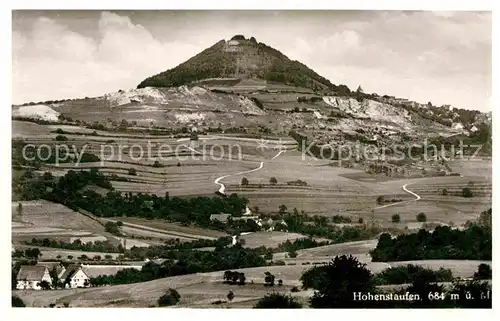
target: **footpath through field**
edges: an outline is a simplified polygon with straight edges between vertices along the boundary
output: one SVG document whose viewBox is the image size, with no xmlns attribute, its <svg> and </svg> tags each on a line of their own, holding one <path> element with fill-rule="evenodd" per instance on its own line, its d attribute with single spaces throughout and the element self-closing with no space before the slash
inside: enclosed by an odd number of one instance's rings
<svg viewBox="0 0 500 321">
<path fill-rule="evenodd" d="M 374 210 L 380 209 L 392 206 L 401 204 L 403 203 L 417 201 L 421 199 L 421 196 L 413 192 L 406 187 L 410 184 L 406 184 L 402 186 L 402 189 L 406 192 L 414 196 L 415 198 L 416 199 L 403 201 L 392 203 L 374 208 Z"/>
</svg>

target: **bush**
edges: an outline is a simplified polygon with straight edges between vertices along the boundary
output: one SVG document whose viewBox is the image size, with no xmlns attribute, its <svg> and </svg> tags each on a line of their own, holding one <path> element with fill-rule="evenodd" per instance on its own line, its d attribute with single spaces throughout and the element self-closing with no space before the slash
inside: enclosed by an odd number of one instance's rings
<svg viewBox="0 0 500 321">
<path fill-rule="evenodd" d="M 491 267 L 487 264 L 486 264 L 483 263 L 478 266 L 478 271 L 474 273 L 474 274 L 473 278 L 476 280 L 491 280 L 492 278 L 492 271 Z"/>
<path fill-rule="evenodd" d="M 233 292 L 231 291 L 229 291 L 227 295 L 227 299 L 230 301 L 231 301 L 233 300 L 235 296 Z"/>
<path fill-rule="evenodd" d="M 265 295 L 253 308 L 268 309 L 293 309 L 302 308 L 302 305 L 298 302 L 292 296 L 278 293 L 271 293 Z"/>
<path fill-rule="evenodd" d="M 398 223 L 402 220 L 401 219 L 399 214 L 394 214 L 393 216 L 392 214 L 391 221 L 394 223 Z"/>
<path fill-rule="evenodd" d="M 451 282 L 453 279 L 453 275 L 451 270 L 442 268 L 436 271 L 436 270 L 427 269 L 418 265 L 409 264 L 407 265 L 388 268 L 375 275 L 375 283 L 378 285 L 407 284 L 412 283 L 416 279 L 423 278 L 430 282 Z"/>
<path fill-rule="evenodd" d="M 269 272 L 267 272 L 269 271 L 265 272 L 265 280 L 264 278 L 265 284 L 263 285 L 268 286 L 274 286 L 275 282 L 275 276 Z"/>
<path fill-rule="evenodd" d="M 26 307 L 26 306 L 22 300 L 23 299 L 21 299 L 17 296 L 12 295 L 12 307 Z"/>
<path fill-rule="evenodd" d="M 105 231 L 112 234 L 116 235 L 120 235 L 121 234 L 117 223 L 111 222 L 107 222 L 105 225 Z"/>
<path fill-rule="evenodd" d="M 373 276 L 370 270 L 366 269 L 366 264 L 360 263 L 356 257 L 343 255 L 341 256 L 336 256 L 328 265 L 318 266 L 305 271 L 300 278 L 304 289 L 311 288 L 315 290 L 313 297 L 309 300 L 312 308 L 349 308 L 356 307 L 359 301 L 353 300 L 353 293 L 360 292 L 366 293 L 374 291 Z"/>
<path fill-rule="evenodd" d="M 445 196 L 449 195 L 448 194 L 448 193 L 447 189 L 443 189 L 442 191 L 442 195 Z"/>
<path fill-rule="evenodd" d="M 473 194 L 470 188 L 468 187 L 466 187 L 462 189 L 462 196 L 465 198 L 469 198 L 473 197 Z"/>
<path fill-rule="evenodd" d="M 55 139 L 57 141 L 68 141 L 68 138 L 65 136 L 61 135 L 57 135 Z"/>
<path fill-rule="evenodd" d="M 269 182 L 270 182 L 271 185 L 276 185 L 278 182 L 276 178 L 277 177 L 271 177 Z"/>
<path fill-rule="evenodd" d="M 158 305 L 161 306 L 170 306 L 175 305 L 179 302 L 180 298 L 180 294 L 174 289 L 169 288 L 164 295 L 159 298 L 158 301 Z"/>
<path fill-rule="evenodd" d="M 290 291 L 293 292 L 300 292 L 300 290 L 297 286 L 293 286 Z"/>
<path fill-rule="evenodd" d="M 363 218 L 360 217 L 358 220 L 359 225 L 360 224 L 363 224 L 364 222 Z"/>
<path fill-rule="evenodd" d="M 426 222 L 427 218 L 425 213 L 419 213 L 416 217 L 417 221 L 420 222 Z"/>
<path fill-rule="evenodd" d="M 248 179 L 245 177 L 244 176 L 241 180 L 241 185 L 243 186 L 247 186 L 249 183 Z"/>
<path fill-rule="evenodd" d="M 292 250 L 293 251 L 288 252 L 288 256 L 291 258 L 296 258 L 297 256 L 297 252 Z"/>
<path fill-rule="evenodd" d="M 137 175 L 136 169 L 134 168 L 130 168 L 128 171 L 128 175 L 133 175 L 133 176 Z"/>
<path fill-rule="evenodd" d="M 165 166 L 162 164 L 157 160 L 155 160 L 154 165 L 153 163 L 152 167 L 156 168 L 160 168 Z"/>
</svg>

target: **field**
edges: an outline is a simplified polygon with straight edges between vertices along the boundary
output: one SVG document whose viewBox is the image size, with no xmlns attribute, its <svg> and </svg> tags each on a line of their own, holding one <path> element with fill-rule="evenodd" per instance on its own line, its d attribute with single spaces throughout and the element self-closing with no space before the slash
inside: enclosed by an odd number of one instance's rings
<svg viewBox="0 0 500 321">
<path fill-rule="evenodd" d="M 160 220 L 149 220 L 140 218 L 130 217 L 115 217 L 110 219 L 118 221 L 119 220 L 123 222 L 124 224 L 129 223 L 160 230 L 164 231 L 165 233 L 169 233 L 175 236 L 177 235 L 181 237 L 191 238 L 204 237 L 216 238 L 226 236 L 228 235 L 226 233 L 214 230 L 211 230 L 194 227 L 187 227 L 172 223 Z"/>
<path fill-rule="evenodd" d="M 263 141 L 232 135 L 211 135 L 200 137 L 200 144 L 192 144 L 186 139 L 152 136 L 139 137 L 129 134 L 98 132 L 99 136 L 67 135 L 69 144 L 81 149 L 87 144 L 86 151 L 100 155 L 102 162 L 78 164 L 43 165 L 39 172 L 49 170 L 56 175 L 62 175 L 69 170 L 97 168 L 106 175 L 116 175 L 125 181 L 111 180 L 113 187 L 119 192 L 146 193 L 184 197 L 191 196 L 215 196 L 216 190 L 224 194 L 237 193 L 249 199 L 249 208 L 260 213 L 277 213 L 279 205 L 286 205 L 289 211 L 295 208 L 310 215 L 348 216 L 355 220 L 361 217 L 367 222 L 373 221 L 385 227 L 414 229 L 421 227 L 422 223 L 416 221 L 416 214 L 426 213 L 427 222 L 459 226 L 478 217 L 479 213 L 491 207 L 491 160 L 457 161 L 450 163 L 450 167 L 463 176 L 396 179 L 379 178 L 367 179 L 366 173 L 358 169 L 333 166 L 330 161 L 314 159 L 297 151 L 293 142 L 282 137 L 285 148 L 279 151 L 275 140 L 260 148 Z M 299 279 L 302 272 L 315 264 L 327 262 L 337 255 L 353 254 L 375 274 L 391 266 L 413 263 L 436 269 L 443 267 L 452 269 L 455 276 L 470 277 L 481 261 L 458 261 L 372 262 L 368 252 L 376 246 L 378 240 L 366 240 L 299 250 L 296 258 L 287 258 L 285 253 L 275 253 L 272 260 L 284 260 L 286 265 L 242 269 L 249 283 L 243 287 L 222 284 L 223 271 L 166 278 L 142 283 L 85 289 L 50 291 L 14 291 L 30 306 L 46 306 L 50 304 L 69 302 L 71 306 L 119 306 L 142 307 L 154 306 L 158 297 L 170 287 L 176 288 L 182 297 L 179 307 L 250 307 L 261 297 L 272 290 L 289 292 L 293 285 L 300 285 Z M 63 206 L 42 201 L 23 203 L 23 215 L 17 215 L 17 202 L 12 203 L 12 228 L 13 242 L 18 245 L 21 241 L 44 237 L 71 240 L 77 237 L 84 240 L 104 237 L 117 244 L 123 241 L 105 232 L 102 225 L 86 216 L 72 211 Z M 156 245 L 173 238 L 186 242 L 198 239 L 216 239 L 225 233 L 190 226 L 186 227 L 164 221 L 117 216 L 102 221 L 122 221 L 127 247 Z M 292 241 L 304 235 L 284 232 L 258 232 L 241 236 L 247 247 L 273 247 L 287 240 Z M 53 142 L 52 127 L 21 123 L 15 126 L 26 142 L 39 144 Z M 142 158 L 129 148 L 118 153 L 118 146 L 135 145 L 146 150 L 150 143 L 157 147 L 164 142 L 179 150 L 176 158 L 174 152 L 159 153 L 153 149 L 152 154 Z M 43 260 L 65 258 L 70 255 L 75 258 L 83 254 L 89 256 L 109 254 L 41 248 Z M 265 271 L 269 271 L 284 282 L 284 287 L 271 289 L 262 286 Z M 237 295 L 231 303 L 212 305 L 215 300 L 224 300 L 230 289 Z M 468 199 L 459 195 L 464 187 L 469 187 L 474 196 Z M 302 291 L 294 294 L 303 301 L 312 293 Z M 397 201 L 377 205 L 378 196 Z M 392 223 L 390 217 L 395 214 L 401 215 L 401 223 Z M 240 185 L 243 176 L 250 182 L 247 186 Z M 152 167 L 157 159 L 163 167 Z M 104 144 L 112 145 L 116 150 L 106 147 L 102 154 Z M 305 185 L 294 184 L 297 180 L 306 181 Z M 237 144 L 236 154 L 228 154 Z M 277 178 L 277 184 L 271 184 L 270 178 Z M 136 176 L 129 173 L 131 168 L 136 169 Z M 81 128 L 64 129 L 76 131 Z M 160 160 L 159 156 L 169 157 Z"/>
<path fill-rule="evenodd" d="M 285 137 L 277 137 L 273 140 L 262 140 L 231 135 L 212 135 L 200 136 L 200 141 L 194 144 L 187 138 L 179 138 L 147 136 L 141 137 L 126 133 L 97 132 L 100 136 L 67 135 L 70 144 L 101 156 L 101 161 L 96 163 L 47 165 L 45 170 L 53 171 L 57 175 L 61 175 L 70 169 L 86 169 L 97 167 L 106 175 L 115 175 L 128 181 L 112 180 L 113 187 L 121 192 L 163 195 L 167 192 L 172 196 L 212 196 L 218 190 L 227 194 L 237 193 L 250 199 L 249 208 L 253 211 L 257 208 L 262 213 L 278 212 L 278 205 L 286 205 L 289 210 L 295 208 L 310 215 L 344 215 L 356 220 L 360 217 L 367 221 L 373 220 L 382 226 L 404 228 L 419 228 L 422 224 L 416 221 L 416 214 L 425 213 L 428 222 L 459 226 L 470 220 L 474 220 L 483 211 L 491 206 L 491 160 L 455 160 L 448 165 L 463 175 L 425 178 L 391 179 L 374 176 L 373 180 L 363 179 L 366 173 L 360 170 L 333 166 L 330 161 L 316 159 L 295 150 L 293 141 Z M 20 132 L 28 143 L 46 143 L 52 140 L 55 134 L 49 137 L 42 135 L 55 127 L 17 122 L 14 130 L 21 128 Z M 473 198 L 462 198 L 459 192 L 472 181 Z M 142 227 L 140 232 L 135 225 L 126 227 L 130 234 L 139 237 L 148 237 Z M 158 238 L 167 238 L 171 235 L 182 239 L 189 239 L 191 235 L 178 231 L 165 236 L 153 235 Z M 378 196 L 402 201 L 393 203 L 377 204 L 376 200 Z M 159 144 L 166 144 L 177 152 L 159 153 Z M 401 223 L 390 223 L 393 214 L 400 214 Z M 141 158 L 137 151 L 139 147 L 146 151 L 153 150 Z M 164 167 L 156 168 L 151 166 L 158 158 Z M 250 182 L 246 187 L 239 184 L 244 176 Z M 305 187 L 291 183 L 298 180 L 306 182 Z M 130 168 L 136 169 L 136 175 L 129 175 Z M 270 178 L 277 178 L 277 184 L 270 184 Z M 78 127 L 70 129 L 67 125 L 64 130 L 79 131 Z M 449 195 L 441 195 L 443 189 L 447 189 Z M 403 190 L 404 185 L 415 195 Z M 165 233 L 149 229 L 150 233 Z M 286 147 L 282 150 L 278 150 L 279 144 Z"/>
<path fill-rule="evenodd" d="M 300 234 L 296 233 L 280 232 L 276 231 L 268 232 L 264 231 L 262 232 L 257 232 L 248 234 L 241 236 L 241 239 L 245 241 L 244 246 L 250 248 L 256 248 L 262 246 L 268 247 L 270 248 L 275 247 L 281 243 L 288 241 L 292 242 L 300 238 L 306 238 L 307 236 Z"/>
<path fill-rule="evenodd" d="M 247 282 L 246 286 L 228 285 L 222 283 L 223 271 L 172 277 L 141 283 L 121 285 L 97 288 L 48 291 L 13 291 L 29 306 L 47 306 L 52 303 L 60 304 L 67 302 L 73 307 L 98 307 L 102 306 L 129 307 L 147 307 L 156 305 L 156 300 L 169 288 L 175 288 L 182 297 L 178 307 L 217 308 L 210 303 L 220 300 L 226 300 L 226 295 L 230 290 L 234 292 L 236 298 L 230 303 L 223 304 L 224 307 L 234 308 L 251 307 L 259 299 L 267 293 L 276 291 L 281 292 L 286 292 L 303 299 L 312 295 L 312 291 L 303 291 L 296 293 L 290 293 L 291 286 L 300 286 L 299 278 L 303 271 L 311 267 L 311 265 L 289 265 L 285 266 L 277 266 L 250 268 L 237 270 L 245 273 Z M 421 261 L 426 267 L 437 269 L 441 267 L 450 268 L 455 276 L 470 277 L 480 261 Z M 271 272 L 278 279 L 283 279 L 283 287 L 276 286 L 271 289 L 263 286 L 265 271 Z M 388 267 L 403 264 L 402 262 L 393 263 L 368 263 L 367 266 L 374 274 Z M 403 262 L 405 264 L 419 262 Z"/>
<path fill-rule="evenodd" d="M 12 202 L 12 237 L 13 243 L 17 244 L 23 241 L 27 241 L 33 238 L 48 238 L 62 240 L 68 242 L 76 239 L 87 240 L 94 239 L 115 241 L 114 237 L 105 231 L 103 226 L 96 221 L 80 213 L 74 211 L 62 205 L 42 200 L 37 201 Z M 18 212 L 19 203 L 23 205 L 21 213 Z"/>
</svg>

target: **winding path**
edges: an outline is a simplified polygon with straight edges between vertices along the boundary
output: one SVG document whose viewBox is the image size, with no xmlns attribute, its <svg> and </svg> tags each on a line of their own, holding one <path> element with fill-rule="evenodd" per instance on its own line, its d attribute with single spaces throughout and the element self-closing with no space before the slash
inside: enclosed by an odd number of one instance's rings
<svg viewBox="0 0 500 321">
<path fill-rule="evenodd" d="M 220 183 L 221 180 L 228 177 L 240 175 L 252 172 L 259 170 L 263 168 L 263 161 L 261 161 L 259 167 L 249 170 L 232 174 L 225 175 L 218 178 L 214 181 L 214 183 L 220 186 L 218 192 L 225 195 L 225 185 L 222 183 Z"/>
<path fill-rule="evenodd" d="M 407 186 L 410 184 L 406 184 L 402 186 L 402 189 L 406 192 L 414 196 L 415 198 L 416 199 L 403 201 L 392 203 L 374 208 L 374 210 L 380 209 L 392 206 L 401 204 L 403 203 L 417 201 L 421 199 L 421 196 L 415 193 L 408 189 L 407 190 Z"/>
</svg>

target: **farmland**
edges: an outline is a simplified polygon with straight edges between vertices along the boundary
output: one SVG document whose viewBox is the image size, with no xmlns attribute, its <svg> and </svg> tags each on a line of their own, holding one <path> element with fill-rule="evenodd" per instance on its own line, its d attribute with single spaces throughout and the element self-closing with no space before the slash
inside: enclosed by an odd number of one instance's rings
<svg viewBox="0 0 500 321">
<path fill-rule="evenodd" d="M 424 222 L 417 222 L 416 214 L 426 213 L 428 223 L 459 226 L 477 219 L 480 212 L 491 206 L 491 161 L 483 160 L 472 163 L 455 162 L 449 165 L 463 176 L 453 176 L 412 178 L 370 177 L 361 169 L 341 167 L 328 160 L 318 160 L 296 150 L 294 143 L 280 136 L 259 149 L 260 140 L 230 135 L 200 135 L 200 144 L 191 144 L 189 138 L 155 137 L 138 137 L 131 134 L 99 131 L 99 136 L 67 135 L 68 143 L 100 157 L 101 161 L 89 163 L 42 164 L 37 173 L 52 172 L 54 176 L 62 176 L 70 170 L 88 170 L 95 168 L 110 180 L 113 189 L 125 195 L 152 194 L 187 199 L 194 196 L 216 197 L 215 191 L 227 195 L 234 193 L 247 198 L 251 215 L 277 215 L 280 205 L 285 205 L 289 213 L 294 209 L 309 216 L 319 215 L 331 218 L 338 215 L 350 218 L 354 224 L 361 218 L 378 226 L 402 231 L 421 228 Z M 231 286 L 222 282 L 223 271 L 176 276 L 140 283 L 83 289 L 48 291 L 14 291 L 28 306 L 44 306 L 68 302 L 72 307 L 86 306 L 147 307 L 156 305 L 156 300 L 170 287 L 176 288 L 182 297 L 178 307 L 219 307 L 240 308 L 253 306 L 260 298 L 273 291 L 289 292 L 305 304 L 312 291 L 290 292 L 292 286 L 300 286 L 300 275 L 314 264 L 324 264 L 337 255 L 352 254 L 375 274 L 387 268 L 412 263 L 435 269 L 450 268 L 455 276 L 471 277 L 480 261 L 436 260 L 401 262 L 372 262 L 369 253 L 378 243 L 375 239 L 298 250 L 295 258 L 289 257 L 288 253 L 273 253 L 273 261 L 283 261 L 285 265 L 237 269 L 245 274 L 247 282 L 246 286 Z M 48 238 L 72 242 L 77 238 L 84 241 L 107 239 L 126 248 L 162 245 L 166 241 L 190 242 L 194 240 L 213 240 L 230 234 L 189 224 L 182 225 L 157 218 L 148 219 L 140 217 L 115 216 L 100 218 L 100 223 L 63 205 L 42 201 L 22 201 L 22 215 L 17 215 L 18 201 L 12 203 L 13 222 L 12 227 L 13 242 L 17 249 L 27 248 L 20 243 L 36 238 Z M 303 234 L 278 231 L 259 231 L 240 235 L 245 248 L 276 247 L 281 243 L 307 237 Z M 120 253 L 91 252 L 41 247 L 42 260 L 64 260 L 79 263 L 78 257 L 110 256 L 115 261 Z M 54 143 L 56 135 L 50 132 L 58 127 L 36 124 L 22 129 L 19 133 L 27 143 L 42 144 Z M 151 145 L 169 144 L 181 154 L 159 152 L 153 148 L 152 154 L 142 157 L 129 148 L 118 151 L 121 144 L 140 146 L 145 150 Z M 272 273 L 285 284 L 278 288 L 270 289 L 262 284 L 266 270 Z M 123 224 L 119 230 L 124 236 L 118 237 L 106 232 L 102 223 L 119 221 Z M 237 296 L 229 303 L 214 305 L 213 301 L 224 300 L 230 289 Z M 106 195 L 108 189 L 90 185 L 84 188 Z M 469 187 L 475 197 L 465 198 L 460 195 L 464 187 Z M 401 216 L 401 223 L 392 223 L 391 218 L 395 213 Z M 286 149 L 278 149 L 279 138 L 286 142 Z M 232 149 L 237 151 L 238 158 L 231 158 L 228 152 Z M 82 132 L 81 128 L 65 128 L 63 130 Z M 388 202 L 377 203 L 378 196 L 383 196 Z M 248 184 L 242 185 L 242 178 L 248 179 Z M 215 251 L 213 247 L 201 250 Z M 212 148 L 221 144 L 223 148 Z"/>
<path fill-rule="evenodd" d="M 180 307 L 217 308 L 210 303 L 220 300 L 224 300 L 229 290 L 233 291 L 237 299 L 222 306 L 232 308 L 250 307 L 254 305 L 256 300 L 273 291 L 285 292 L 305 299 L 312 295 L 312 291 L 303 291 L 296 293 L 290 293 L 291 286 L 300 286 L 299 278 L 303 271 L 311 267 L 307 265 L 288 265 L 286 266 L 277 266 L 241 269 L 237 271 L 245 273 L 248 284 L 243 286 L 222 284 L 223 271 L 171 277 L 147 282 L 98 288 L 51 291 L 47 292 L 27 291 L 14 291 L 30 306 L 47 306 L 52 303 L 61 304 L 66 301 L 73 307 L 98 307 L 102 306 L 131 307 L 147 307 L 156 305 L 156 299 L 162 295 L 168 288 L 175 288 L 181 296 Z M 424 265 L 431 268 L 444 267 L 452 269 L 455 276 L 470 277 L 473 265 L 477 266 L 480 262 L 473 262 L 457 261 L 451 262 L 425 261 Z M 276 286 L 272 289 L 264 286 L 264 274 L 267 270 L 283 281 L 283 286 Z M 369 263 L 368 267 L 374 274 L 388 267 L 400 265 L 400 263 Z"/>
</svg>

